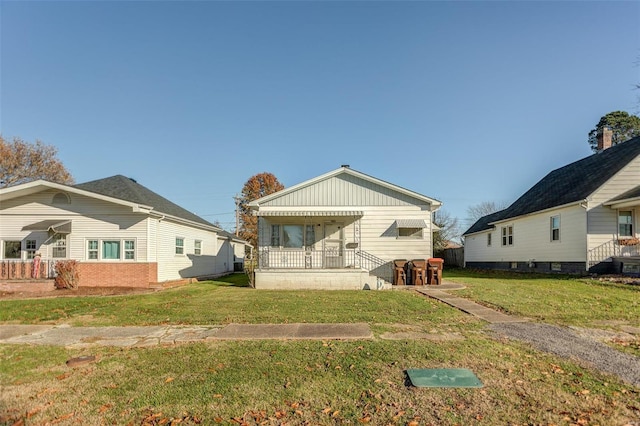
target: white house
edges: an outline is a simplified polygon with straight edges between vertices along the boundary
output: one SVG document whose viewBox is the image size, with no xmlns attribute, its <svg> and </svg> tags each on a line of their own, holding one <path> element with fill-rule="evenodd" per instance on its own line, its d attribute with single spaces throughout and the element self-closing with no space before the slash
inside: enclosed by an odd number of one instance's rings
<svg viewBox="0 0 640 426">
<path fill-rule="evenodd" d="M 35 278 L 36 271 L 31 268 L 37 253 L 41 256 L 41 266 L 37 277 L 51 277 L 54 263 L 60 260 L 71 259 L 79 261 L 80 286 L 127 286 L 146 287 L 153 283 L 224 274 L 234 270 L 234 262 L 243 262 L 244 250 L 230 248 L 230 238 L 218 227 L 164 198 L 125 176 L 118 175 L 112 177 L 71 186 L 41 180 L 0 189 L 0 279 Z M 233 245 L 243 245 L 240 239 L 234 239 Z"/>
<path fill-rule="evenodd" d="M 392 282 L 392 262 L 396 259 L 426 259 L 432 256 L 432 214 L 442 205 L 439 201 L 364 174 L 345 166 L 336 170 L 251 202 L 249 206 L 258 217 L 258 264 L 255 274 L 255 288 L 300 289 L 377 289 L 390 287 Z"/>
<path fill-rule="evenodd" d="M 481 218 L 465 232 L 465 266 L 475 268 L 510 269 L 525 271 L 576 273 L 594 272 L 601 273 L 640 273 L 640 250 L 638 229 L 640 210 L 640 136 L 611 147 L 609 132 L 600 137 L 600 152 L 552 171 L 506 209 Z"/>
</svg>

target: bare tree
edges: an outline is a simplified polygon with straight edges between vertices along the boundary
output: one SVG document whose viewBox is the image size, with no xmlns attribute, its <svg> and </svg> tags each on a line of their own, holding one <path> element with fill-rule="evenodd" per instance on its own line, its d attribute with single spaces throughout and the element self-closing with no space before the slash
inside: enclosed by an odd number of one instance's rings
<svg viewBox="0 0 640 426">
<path fill-rule="evenodd" d="M 450 213 L 441 209 L 434 214 L 434 224 L 439 227 L 439 230 L 435 231 L 433 235 L 433 249 L 434 253 L 441 253 L 452 240 L 459 238 L 461 233 L 459 225 L 458 218 L 452 217 Z"/>
<path fill-rule="evenodd" d="M 489 214 L 491 214 L 504 209 L 507 207 L 507 204 L 503 202 L 485 201 L 475 205 L 469 206 L 467 209 L 467 216 L 466 220 L 467 224 L 467 227 L 471 227 L 477 220 Z"/>
<path fill-rule="evenodd" d="M 40 179 L 63 184 L 73 184 L 75 180 L 57 157 L 57 148 L 44 144 L 38 140 L 33 144 L 26 142 L 16 136 L 9 142 L 0 135 L 0 188 L 21 184 Z"/>
</svg>

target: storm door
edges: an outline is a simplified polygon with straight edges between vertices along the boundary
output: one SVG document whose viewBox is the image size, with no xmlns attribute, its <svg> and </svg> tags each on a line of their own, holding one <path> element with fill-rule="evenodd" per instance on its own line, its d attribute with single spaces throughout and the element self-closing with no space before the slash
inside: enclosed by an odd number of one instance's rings
<svg viewBox="0 0 640 426">
<path fill-rule="evenodd" d="M 340 268 L 344 267 L 344 241 L 343 224 L 341 223 L 330 222 L 324 224 L 324 260 L 323 258 L 324 268 Z"/>
</svg>

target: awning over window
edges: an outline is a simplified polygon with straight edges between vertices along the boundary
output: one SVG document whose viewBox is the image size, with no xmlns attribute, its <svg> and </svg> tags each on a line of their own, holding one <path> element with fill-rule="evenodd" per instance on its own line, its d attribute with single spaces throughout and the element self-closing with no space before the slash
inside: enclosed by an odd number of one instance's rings
<svg viewBox="0 0 640 426">
<path fill-rule="evenodd" d="M 71 220 L 61 220 L 46 220 L 42 221 L 29 225 L 23 227 L 22 230 L 25 231 L 51 231 L 55 233 L 63 234 L 67 234 L 71 233 Z"/>
<path fill-rule="evenodd" d="M 395 222 L 396 228 L 426 228 L 427 226 L 426 222 L 424 220 L 420 219 L 397 219 Z"/>
<path fill-rule="evenodd" d="M 338 217 L 355 216 L 359 217 L 363 216 L 363 211 L 276 211 L 262 210 L 257 212 L 257 216 L 287 216 L 306 217 L 310 216 L 317 217 Z"/>
</svg>

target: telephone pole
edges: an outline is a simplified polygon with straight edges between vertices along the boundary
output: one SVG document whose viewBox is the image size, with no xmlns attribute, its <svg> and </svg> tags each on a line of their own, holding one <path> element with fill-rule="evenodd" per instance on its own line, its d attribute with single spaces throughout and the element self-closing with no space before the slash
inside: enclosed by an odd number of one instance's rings
<svg viewBox="0 0 640 426">
<path fill-rule="evenodd" d="M 240 204 L 241 198 L 240 198 L 237 193 L 233 198 L 235 202 L 236 207 L 235 212 L 236 225 L 235 230 L 235 235 L 239 237 L 240 217 Z"/>
</svg>

